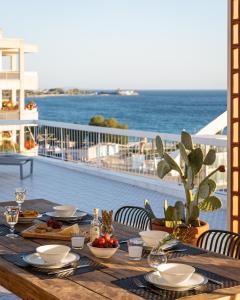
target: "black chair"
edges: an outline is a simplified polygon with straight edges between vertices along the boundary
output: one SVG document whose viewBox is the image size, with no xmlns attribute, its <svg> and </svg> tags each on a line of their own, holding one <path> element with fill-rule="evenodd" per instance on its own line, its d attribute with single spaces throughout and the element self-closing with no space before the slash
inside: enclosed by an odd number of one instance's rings
<svg viewBox="0 0 240 300">
<path fill-rule="evenodd" d="M 197 242 L 197 246 L 206 250 L 229 256 L 238 259 L 240 259 L 240 234 L 235 233 L 227 231 L 217 230 L 210 230 L 205 232 L 198 238 Z"/>
<path fill-rule="evenodd" d="M 114 219 L 114 221 L 118 222 L 124 225 L 130 226 L 136 228 L 140 230 L 144 230 L 151 229 L 151 217 L 148 211 L 141 207 L 131 206 L 124 206 L 120 208 L 119 208 L 115 214 Z"/>
</svg>

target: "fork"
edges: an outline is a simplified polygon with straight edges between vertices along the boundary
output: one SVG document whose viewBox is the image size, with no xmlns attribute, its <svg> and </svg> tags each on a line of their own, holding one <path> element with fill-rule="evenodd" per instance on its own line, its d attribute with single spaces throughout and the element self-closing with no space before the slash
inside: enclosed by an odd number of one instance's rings
<svg viewBox="0 0 240 300">
<path fill-rule="evenodd" d="M 143 284 L 142 281 L 136 278 L 133 278 L 133 281 L 136 286 L 140 288 L 147 289 L 156 294 L 159 295 L 159 292 L 153 288 L 152 288 L 149 286 Z"/>
</svg>

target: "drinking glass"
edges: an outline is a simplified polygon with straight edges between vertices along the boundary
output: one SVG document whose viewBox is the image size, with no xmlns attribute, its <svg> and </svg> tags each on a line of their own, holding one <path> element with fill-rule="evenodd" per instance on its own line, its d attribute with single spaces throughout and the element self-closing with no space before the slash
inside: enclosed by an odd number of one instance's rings
<svg viewBox="0 0 240 300">
<path fill-rule="evenodd" d="M 148 263 L 152 268 L 157 270 L 158 266 L 161 264 L 167 263 L 167 257 L 163 250 L 158 248 L 153 248 L 147 258 L 148 262 Z"/>
<path fill-rule="evenodd" d="M 10 233 L 6 235 L 7 237 L 14 238 L 18 237 L 18 235 L 14 233 L 14 227 L 17 222 L 18 222 L 19 208 L 18 206 L 7 206 L 6 209 L 5 213 L 6 221 L 10 226 Z"/>
<path fill-rule="evenodd" d="M 19 208 L 19 211 L 21 211 L 21 206 L 25 199 L 26 195 L 26 189 L 21 187 L 17 188 L 16 187 L 15 194 L 15 198 Z"/>
<path fill-rule="evenodd" d="M 142 240 L 138 238 L 136 238 L 128 240 L 128 247 L 129 259 L 132 260 L 141 260 L 143 247 L 143 242 Z"/>
<path fill-rule="evenodd" d="M 83 236 L 72 236 L 71 239 L 71 244 L 73 249 L 83 249 L 84 245 L 85 237 Z"/>
</svg>

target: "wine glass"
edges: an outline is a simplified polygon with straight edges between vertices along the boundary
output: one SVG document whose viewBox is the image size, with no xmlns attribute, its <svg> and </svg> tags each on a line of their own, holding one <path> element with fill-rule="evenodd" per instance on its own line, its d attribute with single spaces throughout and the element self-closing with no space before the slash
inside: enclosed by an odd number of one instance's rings
<svg viewBox="0 0 240 300">
<path fill-rule="evenodd" d="M 149 266 L 156 270 L 157 270 L 159 265 L 167 263 L 167 257 L 163 250 L 160 247 L 160 250 L 157 246 L 157 248 L 153 248 L 147 258 Z"/>
<path fill-rule="evenodd" d="M 15 194 L 15 198 L 19 208 L 19 211 L 21 211 L 21 206 L 25 199 L 26 195 L 26 189 L 21 187 L 17 188 L 16 187 Z"/>
<path fill-rule="evenodd" d="M 5 213 L 4 213 L 6 218 L 6 222 L 10 225 L 10 233 L 6 235 L 7 237 L 14 238 L 18 237 L 18 235 L 14 233 L 14 227 L 15 225 L 18 221 L 19 211 L 19 207 L 17 206 L 7 206 L 6 209 Z"/>
</svg>

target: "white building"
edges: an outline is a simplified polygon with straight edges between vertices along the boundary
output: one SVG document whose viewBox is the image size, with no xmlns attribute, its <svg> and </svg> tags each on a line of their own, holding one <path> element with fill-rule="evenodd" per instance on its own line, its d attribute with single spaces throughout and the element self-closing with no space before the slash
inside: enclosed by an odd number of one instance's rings
<svg viewBox="0 0 240 300">
<path fill-rule="evenodd" d="M 23 39 L 4 38 L 1 28 L 0 31 L 0 120 L 13 120 L 13 126 L 7 126 L 5 131 L 0 135 L 0 142 L 1 150 L 9 151 L 12 146 L 14 151 L 29 152 L 30 148 L 33 149 L 35 144 L 33 138 L 31 138 L 33 124 L 26 122 L 26 125 L 18 125 L 16 120 L 38 120 L 38 115 L 37 108 L 31 105 L 27 105 L 25 102 L 25 90 L 34 90 L 38 89 L 38 77 L 37 72 L 25 72 L 25 54 L 30 53 L 36 53 L 38 49 L 36 45 L 25 43 Z"/>
</svg>

